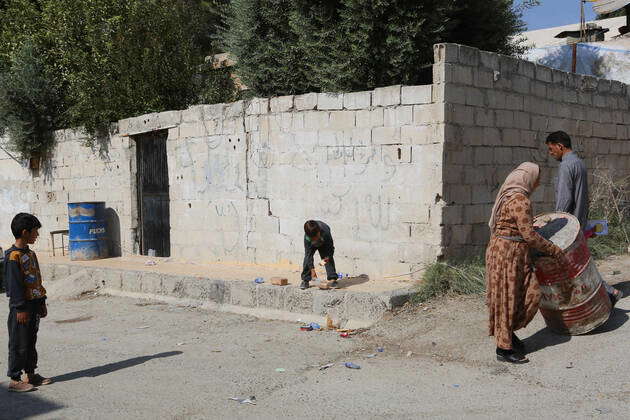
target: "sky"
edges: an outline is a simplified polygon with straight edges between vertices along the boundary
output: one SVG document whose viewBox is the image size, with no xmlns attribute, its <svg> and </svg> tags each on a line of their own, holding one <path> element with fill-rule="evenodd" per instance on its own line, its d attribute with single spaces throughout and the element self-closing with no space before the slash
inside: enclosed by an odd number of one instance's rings
<svg viewBox="0 0 630 420">
<path fill-rule="evenodd" d="M 541 5 L 530 9 L 525 12 L 523 17 L 528 27 L 528 30 L 533 30 L 578 23 L 580 22 L 580 0 L 542 0 Z M 586 21 L 595 19 L 595 14 L 592 9 L 592 3 L 587 2 L 585 5 Z"/>
</svg>

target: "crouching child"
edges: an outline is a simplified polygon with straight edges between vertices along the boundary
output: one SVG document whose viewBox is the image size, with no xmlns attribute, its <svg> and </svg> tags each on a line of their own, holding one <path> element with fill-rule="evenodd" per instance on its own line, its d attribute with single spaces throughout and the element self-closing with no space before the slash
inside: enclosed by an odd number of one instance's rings
<svg viewBox="0 0 630 420">
<path fill-rule="evenodd" d="M 337 287 L 337 275 L 334 258 L 334 245 L 330 227 L 321 221 L 309 220 L 304 224 L 305 235 L 304 239 L 305 255 L 303 265 L 303 270 L 301 276 L 302 281 L 300 287 L 302 289 L 308 289 L 310 281 L 316 279 L 317 275 L 314 264 L 314 257 L 315 251 L 318 251 L 326 270 L 327 278 L 327 282 L 320 283 L 320 288 L 325 289 Z"/>
</svg>

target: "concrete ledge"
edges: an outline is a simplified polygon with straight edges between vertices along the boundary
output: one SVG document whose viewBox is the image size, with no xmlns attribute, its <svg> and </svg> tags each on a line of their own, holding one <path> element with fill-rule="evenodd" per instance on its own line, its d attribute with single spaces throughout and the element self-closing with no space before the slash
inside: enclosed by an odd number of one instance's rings
<svg viewBox="0 0 630 420">
<path fill-rule="evenodd" d="M 194 302 L 199 306 L 221 311 L 248 314 L 265 318 L 290 320 L 307 319 L 322 321 L 328 315 L 345 326 L 356 328 L 368 326 L 379 320 L 385 312 L 402 305 L 410 298 L 412 292 L 411 288 L 373 293 L 349 289 L 321 290 L 313 287 L 307 290 L 301 290 L 295 286 L 274 286 L 268 283 L 258 284 L 247 281 L 237 281 L 198 276 L 192 276 L 135 270 L 92 267 L 81 265 L 50 263 L 41 263 L 42 276 L 48 281 L 60 280 L 79 272 L 84 271 L 98 289 L 107 294 L 146 298 L 167 301 L 171 299 Z"/>
</svg>

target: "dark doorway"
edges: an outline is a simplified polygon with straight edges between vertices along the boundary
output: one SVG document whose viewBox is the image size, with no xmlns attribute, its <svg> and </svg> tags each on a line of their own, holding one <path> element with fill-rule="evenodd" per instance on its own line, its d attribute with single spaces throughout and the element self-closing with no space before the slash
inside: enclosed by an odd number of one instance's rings
<svg viewBox="0 0 630 420">
<path fill-rule="evenodd" d="M 150 133 L 134 136 L 136 142 L 137 170 L 137 181 L 140 249 L 142 255 L 148 255 L 150 249 L 154 249 L 157 257 L 170 257 L 170 222 L 168 168 L 167 160 L 166 143 L 168 132 L 164 130 Z"/>
</svg>

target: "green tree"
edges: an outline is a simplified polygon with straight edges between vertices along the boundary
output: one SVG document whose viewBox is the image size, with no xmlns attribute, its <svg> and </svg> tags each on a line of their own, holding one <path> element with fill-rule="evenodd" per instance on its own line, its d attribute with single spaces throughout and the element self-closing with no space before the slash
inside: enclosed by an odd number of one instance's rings
<svg viewBox="0 0 630 420">
<path fill-rule="evenodd" d="M 212 70 L 205 64 L 205 57 L 216 52 L 216 33 L 223 24 L 224 12 L 228 0 L 181 0 L 174 2 L 165 0 L 0 0 L 0 72 L 15 81 L 20 76 L 15 73 L 24 67 L 21 61 L 17 67 L 13 62 L 26 45 L 37 50 L 41 81 L 46 80 L 60 100 L 56 110 L 48 110 L 47 115 L 56 115 L 54 128 L 67 127 L 84 127 L 94 138 L 106 132 L 112 121 L 144 113 L 183 108 L 203 100 L 221 101 L 233 99 L 235 90 L 230 74 L 226 69 Z M 48 97 L 42 97 L 39 104 L 51 103 Z"/>
<path fill-rule="evenodd" d="M 525 52 L 526 48 L 514 37 L 525 30 L 526 26 L 522 19 L 522 10 L 536 5 L 531 3 L 521 3 L 520 8 L 515 10 L 514 0 L 457 0 L 451 14 L 452 28 L 448 37 L 449 42 L 459 43 L 489 51 L 510 55 L 519 55 Z"/>
<path fill-rule="evenodd" d="M 290 0 L 232 0 L 227 19 L 227 30 L 223 38 L 226 49 L 238 59 L 237 72 L 248 88 L 257 94 L 267 96 L 298 93 L 306 91 L 309 85 L 305 75 L 304 57 L 300 50 L 297 34 L 291 30 L 289 23 L 290 14 L 294 8 L 294 2 Z"/>
<path fill-rule="evenodd" d="M 512 0 L 415 0 L 296 0 L 291 2 L 284 0 L 234 0 L 231 5 L 227 29 L 223 36 L 226 48 L 235 58 L 238 64 L 237 73 L 254 94 L 267 96 L 312 91 L 352 91 L 394 84 L 413 84 L 426 82 L 422 69 L 426 69 L 433 61 L 433 44 L 443 42 L 458 42 L 487 50 L 510 54 L 518 54 L 524 51 L 515 35 L 523 30 L 522 11 L 537 4 L 538 0 L 527 0 L 517 4 Z"/>
<path fill-rule="evenodd" d="M 33 41 L 25 41 L 12 53 L 10 68 L 0 75 L 0 124 L 9 136 L 11 149 L 25 159 L 38 156 L 45 156 L 54 146 L 54 130 L 58 128 L 63 108 L 62 96 L 52 80 L 48 75 L 45 63 L 45 56 L 38 50 Z"/>
<path fill-rule="evenodd" d="M 91 134 L 104 134 L 112 121 L 139 114 L 184 108 L 198 101 L 196 77 L 207 53 L 212 41 L 205 32 L 208 28 L 206 14 L 210 9 L 193 0 L 175 2 L 164 0 L 57 0 L 47 4 L 46 19 L 47 37 L 52 45 L 52 52 L 60 66 L 68 86 L 69 123 L 74 126 L 83 126 Z M 214 99 L 230 98 L 233 88 L 224 83 L 225 95 L 215 94 Z M 202 79 L 207 82 L 215 82 L 216 77 Z"/>
</svg>

